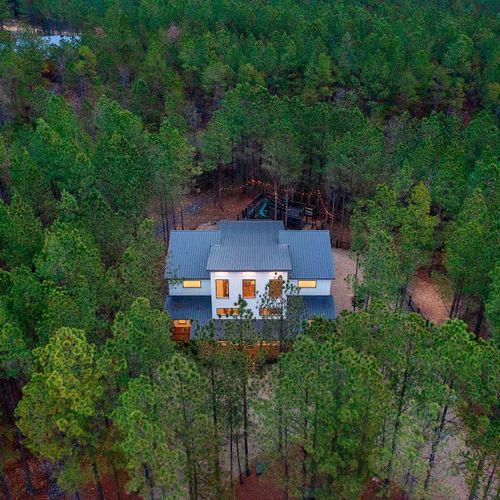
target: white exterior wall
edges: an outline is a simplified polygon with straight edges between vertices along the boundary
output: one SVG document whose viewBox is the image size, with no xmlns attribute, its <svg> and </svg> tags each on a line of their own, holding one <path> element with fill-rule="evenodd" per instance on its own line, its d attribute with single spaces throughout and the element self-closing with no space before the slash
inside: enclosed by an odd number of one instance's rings
<svg viewBox="0 0 500 500">
<path fill-rule="evenodd" d="M 299 294 L 305 296 L 313 296 L 330 295 L 331 291 L 331 280 L 316 280 L 316 288 L 301 288 Z M 297 287 L 298 287 L 298 280 L 290 280 L 290 283 Z"/>
<path fill-rule="evenodd" d="M 238 296 L 242 294 L 242 279 L 256 279 L 256 299 L 245 299 L 253 313 L 255 318 L 260 318 L 258 309 L 259 299 L 259 294 L 264 294 L 266 286 L 270 279 L 274 279 L 277 277 L 282 276 L 285 282 L 288 276 L 288 272 L 265 272 L 210 272 L 211 278 L 210 282 L 211 286 L 212 306 L 212 317 L 217 320 L 219 317 L 216 312 L 216 308 L 228 308 L 235 307 L 235 304 L 238 300 Z M 215 279 L 229 279 L 229 298 L 223 299 L 216 298 Z"/>
<path fill-rule="evenodd" d="M 207 296 L 211 295 L 211 284 L 210 280 L 201 280 L 201 288 L 183 288 L 182 281 L 173 283 L 171 281 L 169 284 L 169 295 L 176 296 Z"/>
</svg>

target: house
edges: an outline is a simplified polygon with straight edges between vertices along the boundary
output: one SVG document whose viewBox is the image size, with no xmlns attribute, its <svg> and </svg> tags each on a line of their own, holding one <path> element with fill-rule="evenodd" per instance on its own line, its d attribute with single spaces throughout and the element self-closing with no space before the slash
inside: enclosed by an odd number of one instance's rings
<svg viewBox="0 0 500 500">
<path fill-rule="evenodd" d="M 173 340 L 187 340 L 195 334 L 196 328 L 202 327 L 212 320 L 221 321 L 221 317 L 230 322 L 232 315 L 238 315 L 235 305 L 240 295 L 246 301 L 257 321 L 265 320 L 269 315 L 269 310 L 259 308 L 259 295 L 263 294 L 269 282 L 269 293 L 281 293 L 282 281 L 287 281 L 298 287 L 307 319 L 317 316 L 333 319 L 335 315 L 334 302 L 330 292 L 331 280 L 335 278 L 329 231 L 309 230 L 285 230 L 283 221 L 220 221 L 217 230 L 172 231 L 170 240 L 165 272 L 165 277 L 169 285 L 169 293 L 166 299 L 166 308 L 173 321 Z"/>
</svg>

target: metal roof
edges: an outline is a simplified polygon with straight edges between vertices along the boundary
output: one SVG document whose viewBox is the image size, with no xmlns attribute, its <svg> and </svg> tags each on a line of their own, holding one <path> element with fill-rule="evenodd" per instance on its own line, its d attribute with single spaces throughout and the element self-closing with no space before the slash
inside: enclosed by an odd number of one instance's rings
<svg viewBox="0 0 500 500">
<path fill-rule="evenodd" d="M 183 279 L 210 279 L 210 274 L 207 270 L 207 262 L 211 245 L 218 243 L 220 238 L 220 231 L 185 230 L 176 230 L 171 232 L 169 247 L 164 277 L 168 279 L 176 278 Z"/>
<path fill-rule="evenodd" d="M 328 231 L 310 230 L 294 231 L 285 229 L 282 221 L 219 221 L 218 226 L 219 230 L 209 231 L 172 231 L 170 241 L 165 274 L 165 278 L 194 279 L 210 279 L 210 271 L 289 271 L 289 277 L 293 279 L 334 279 L 335 275 L 329 235 Z"/>
<path fill-rule="evenodd" d="M 284 229 L 283 221 L 221 221 L 218 225 L 221 234 L 220 243 L 212 246 L 206 268 L 210 271 L 288 271 L 292 269 L 292 265 L 287 245 L 279 243 L 279 232 Z"/>
<path fill-rule="evenodd" d="M 166 296 L 165 307 L 172 320 L 189 320 L 193 321 L 190 338 L 192 339 L 196 337 L 201 333 L 200 329 L 207 325 L 212 319 L 211 296 Z M 303 300 L 304 310 L 304 319 L 310 319 L 316 316 L 323 317 L 327 319 L 335 319 L 336 315 L 334 301 L 332 296 L 299 296 Z M 215 338 L 220 339 L 224 338 L 224 321 L 235 321 L 231 319 L 222 320 L 218 319 L 214 321 L 214 332 Z M 263 332 L 265 322 L 272 322 L 272 319 L 265 320 L 259 319 L 254 319 L 253 322 L 255 327 L 258 332 Z"/>
<path fill-rule="evenodd" d="M 251 245 L 233 245 L 229 246 L 217 245 L 213 245 L 211 249 L 206 267 L 208 271 L 290 271 L 292 268 L 288 246 L 278 244 L 270 245 L 265 241 L 257 240 Z"/>
<path fill-rule="evenodd" d="M 334 301 L 331 295 L 325 296 L 301 296 L 306 311 L 305 314 L 308 320 L 316 316 L 323 317 L 327 319 L 335 319 L 336 315 Z"/>
<path fill-rule="evenodd" d="M 335 279 L 333 260 L 333 253 L 331 249 L 330 236 L 328 231 L 320 230 L 283 230 L 279 232 L 279 240 L 281 244 L 288 244 L 291 258 L 291 271 L 288 278 L 297 279 Z"/>
<path fill-rule="evenodd" d="M 166 296 L 165 308 L 172 320 L 190 320 L 194 322 L 196 321 L 200 327 L 206 325 L 210 320 L 212 316 L 211 303 L 211 296 Z"/>
<path fill-rule="evenodd" d="M 264 220 L 256 220 L 234 221 L 223 220 L 218 223 L 218 227 L 221 233 L 221 237 L 220 241 L 221 245 L 247 245 L 256 246 L 256 239 L 269 244 L 279 244 L 279 231 L 285 229 L 282 221 Z"/>
</svg>

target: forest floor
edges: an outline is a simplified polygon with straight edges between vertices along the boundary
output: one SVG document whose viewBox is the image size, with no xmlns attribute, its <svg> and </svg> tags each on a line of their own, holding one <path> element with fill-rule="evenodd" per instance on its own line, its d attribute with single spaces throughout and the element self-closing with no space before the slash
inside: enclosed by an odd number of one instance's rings
<svg viewBox="0 0 500 500">
<path fill-rule="evenodd" d="M 448 297 L 445 297 L 437 282 L 433 277 L 429 277 L 427 268 L 422 268 L 416 274 L 409 288 L 410 293 L 415 307 L 420 308 L 421 313 L 436 324 L 440 324 L 447 320 L 449 315 L 450 305 Z"/>
<path fill-rule="evenodd" d="M 346 280 L 350 276 L 354 276 L 356 269 L 355 261 L 351 256 L 348 250 L 337 248 L 332 249 L 334 261 L 335 278 L 332 282 L 331 289 L 331 293 L 334 297 L 336 314 L 338 315 L 344 310 L 352 310 L 352 299 L 354 295 L 351 287 Z"/>
</svg>

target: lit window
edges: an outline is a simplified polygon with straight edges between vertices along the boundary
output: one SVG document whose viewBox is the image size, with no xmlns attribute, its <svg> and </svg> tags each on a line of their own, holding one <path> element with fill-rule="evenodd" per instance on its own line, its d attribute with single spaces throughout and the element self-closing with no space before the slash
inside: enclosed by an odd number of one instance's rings
<svg viewBox="0 0 500 500">
<path fill-rule="evenodd" d="M 243 298 L 255 298 L 256 294 L 256 281 L 252 279 L 242 279 L 242 284 Z"/>
<path fill-rule="evenodd" d="M 173 322 L 175 327 L 186 327 L 190 326 L 190 320 L 174 320 Z"/>
<path fill-rule="evenodd" d="M 298 287 L 301 288 L 316 288 L 317 285 L 317 281 L 315 280 L 299 280 L 298 283 Z"/>
<path fill-rule="evenodd" d="M 282 279 L 270 279 L 269 282 L 268 293 L 270 298 L 278 298 L 281 296 L 282 292 L 282 283 L 283 283 Z"/>
<path fill-rule="evenodd" d="M 185 280 L 181 283 L 183 283 L 183 288 L 201 288 L 201 281 L 199 280 Z"/>
<path fill-rule="evenodd" d="M 216 298 L 229 298 L 229 280 L 225 279 L 217 279 L 216 282 Z"/>
<path fill-rule="evenodd" d="M 239 309 L 237 308 L 217 308 L 216 311 L 217 315 L 220 316 L 237 316 L 239 313 Z"/>
<path fill-rule="evenodd" d="M 260 308 L 259 311 L 260 316 L 279 316 L 280 314 L 280 309 L 276 308 Z"/>
</svg>

